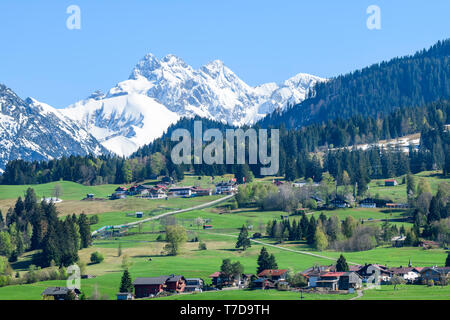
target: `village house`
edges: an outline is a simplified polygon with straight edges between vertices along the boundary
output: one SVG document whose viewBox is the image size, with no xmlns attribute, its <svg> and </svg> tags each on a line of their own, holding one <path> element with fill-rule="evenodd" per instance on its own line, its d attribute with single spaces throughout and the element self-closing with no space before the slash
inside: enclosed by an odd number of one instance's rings
<svg viewBox="0 0 450 320">
<path fill-rule="evenodd" d="M 409 205 L 406 203 L 386 203 L 386 205 L 385 206 L 390 209 L 402 209 L 409 208 Z"/>
<path fill-rule="evenodd" d="M 393 247 L 403 247 L 404 245 L 405 239 L 406 241 L 406 236 L 402 235 L 398 236 L 396 236 L 391 239 L 391 242 Z"/>
<path fill-rule="evenodd" d="M 186 279 L 183 277 L 185 276 L 177 275 L 179 276 L 171 275 L 166 281 L 166 291 L 180 293 L 184 291 L 186 284 Z"/>
<path fill-rule="evenodd" d="M 420 279 L 422 283 L 427 284 L 431 282 L 432 281 L 436 284 L 441 284 L 442 280 L 443 281 L 447 283 L 450 277 L 450 267 L 425 267 L 427 268 L 423 268 L 420 272 Z"/>
<path fill-rule="evenodd" d="M 339 281 L 339 290 L 351 290 L 349 291 L 356 290 L 362 288 L 362 279 L 360 275 L 357 272 L 353 271 L 349 271 L 340 276 Z"/>
<path fill-rule="evenodd" d="M 192 194 L 192 187 L 175 187 L 169 189 L 169 195 L 176 197 L 190 197 Z"/>
<path fill-rule="evenodd" d="M 231 181 L 225 182 L 223 182 L 223 181 L 217 184 L 216 185 L 216 194 L 232 194 L 236 192 L 238 187 L 236 182 L 229 180 Z"/>
<path fill-rule="evenodd" d="M 389 282 L 391 278 L 389 269 L 385 266 L 377 264 L 367 264 L 363 266 L 362 266 L 358 273 L 362 278 L 364 283 L 365 282 L 366 282 L 377 273 L 379 275 L 379 279 L 380 283 L 387 283 Z"/>
<path fill-rule="evenodd" d="M 197 196 L 211 196 L 212 194 L 212 189 L 207 188 L 193 187 L 192 189 L 193 193 Z"/>
<path fill-rule="evenodd" d="M 394 267 L 389 269 L 391 278 L 395 275 L 400 277 L 407 281 L 409 283 L 414 283 L 419 279 L 420 275 L 420 270 L 417 269 L 413 267 L 405 267 L 399 266 L 401 267 Z"/>
<path fill-rule="evenodd" d="M 159 276 L 161 277 L 141 278 L 136 278 L 133 284 L 136 298 L 141 298 L 153 296 L 158 294 L 164 291 L 164 287 L 169 276 Z"/>
<path fill-rule="evenodd" d="M 347 201 L 341 198 L 334 198 L 330 203 L 333 207 L 338 208 L 346 208 L 350 207 L 350 203 Z"/>
<path fill-rule="evenodd" d="M 264 278 L 270 280 L 274 282 L 279 281 L 286 281 L 287 271 L 286 269 L 266 269 L 259 273 L 258 276 L 260 278 Z"/>
<path fill-rule="evenodd" d="M 204 283 L 203 279 L 199 278 L 186 278 L 185 283 L 186 285 L 184 291 L 187 292 L 201 292 L 203 291 Z"/>
<path fill-rule="evenodd" d="M 316 287 L 321 288 L 329 289 L 330 290 L 335 291 L 339 290 L 339 280 L 340 276 L 345 274 L 345 272 L 330 272 L 322 274 L 321 274 L 319 278 L 316 282 Z"/>
<path fill-rule="evenodd" d="M 317 282 L 320 278 L 321 274 L 323 274 L 336 271 L 336 269 L 334 265 L 324 266 L 320 266 L 316 265 L 303 271 L 302 275 L 306 277 L 308 281 L 308 287 L 313 288 L 317 286 Z"/>
<path fill-rule="evenodd" d="M 394 179 L 388 179 L 384 181 L 385 183 L 385 187 L 396 186 L 398 185 L 398 182 Z"/>
<path fill-rule="evenodd" d="M 133 284 L 135 291 L 135 298 L 141 298 L 148 297 L 157 295 L 163 291 L 174 292 L 179 293 L 184 291 L 185 287 L 185 278 L 182 276 L 169 275 L 171 276 L 148 277 L 136 278 Z"/>
<path fill-rule="evenodd" d="M 166 191 L 162 188 L 151 188 L 148 197 L 150 197 L 152 199 L 163 199 L 167 198 L 167 196 Z"/>
<path fill-rule="evenodd" d="M 424 248 L 427 249 L 434 249 L 439 248 L 439 243 L 436 242 L 431 240 L 421 240 L 419 244 L 419 246 Z"/>
<path fill-rule="evenodd" d="M 111 195 L 110 199 L 112 200 L 119 199 L 125 199 L 127 196 L 127 190 L 129 190 L 125 187 L 118 187 L 118 188 L 114 190 L 116 191 Z"/>
<path fill-rule="evenodd" d="M 268 279 L 264 278 L 259 278 L 252 281 L 251 286 L 252 289 L 260 290 L 264 290 L 276 288 L 273 282 Z"/>
<path fill-rule="evenodd" d="M 72 293 L 75 300 L 78 300 L 81 293 L 79 289 L 75 288 L 76 289 L 70 289 L 66 287 L 48 287 L 43 291 L 41 295 L 42 295 L 44 299 L 48 299 L 52 296 L 54 300 L 67 300 L 70 292 Z"/>
<path fill-rule="evenodd" d="M 367 198 L 362 200 L 359 202 L 359 207 L 364 208 L 376 208 L 376 201 L 373 199 L 371 198 Z"/>
</svg>

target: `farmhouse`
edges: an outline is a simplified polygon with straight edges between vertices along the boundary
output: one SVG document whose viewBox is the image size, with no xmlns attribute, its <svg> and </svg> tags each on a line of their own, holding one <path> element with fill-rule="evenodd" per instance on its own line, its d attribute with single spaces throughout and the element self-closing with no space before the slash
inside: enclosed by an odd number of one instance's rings
<svg viewBox="0 0 450 320">
<path fill-rule="evenodd" d="M 285 269 L 279 269 L 281 270 L 275 269 L 268 269 L 264 270 L 258 274 L 258 277 L 268 279 L 272 281 L 282 281 L 286 280 L 287 272 L 287 270 Z"/>
<path fill-rule="evenodd" d="M 376 203 L 374 199 L 370 198 L 368 198 L 361 200 L 359 203 L 359 207 L 364 208 L 376 208 Z"/>
<path fill-rule="evenodd" d="M 439 243 L 438 243 L 434 241 L 428 240 L 422 240 L 421 242 L 420 240 L 419 246 L 424 248 L 429 249 L 439 248 Z"/>
<path fill-rule="evenodd" d="M 398 182 L 394 179 L 387 179 L 389 180 L 385 180 L 385 187 L 396 186 L 398 185 Z"/>
<path fill-rule="evenodd" d="M 227 182 L 223 182 L 223 181 L 217 184 L 216 185 L 216 193 L 219 194 L 231 194 L 237 191 L 237 183 L 231 180 Z"/>
<path fill-rule="evenodd" d="M 406 239 L 406 236 L 402 235 L 391 238 L 391 242 L 393 247 L 403 247 L 404 243 Z"/>
<path fill-rule="evenodd" d="M 169 189 L 169 194 L 175 197 L 182 197 L 180 196 L 190 197 L 192 194 L 192 187 L 175 187 Z"/>
<path fill-rule="evenodd" d="M 203 279 L 199 278 L 186 278 L 185 283 L 186 285 L 184 291 L 187 292 L 202 292 L 204 284 L 204 283 Z"/>
<path fill-rule="evenodd" d="M 423 268 L 420 272 L 420 278 L 422 281 L 422 283 L 429 283 L 431 280 L 435 283 L 440 283 L 443 281 L 447 282 L 450 277 L 450 267 L 425 267 L 427 268 Z"/>
<path fill-rule="evenodd" d="M 183 276 L 179 275 L 180 276 L 171 275 L 166 281 L 166 291 L 179 293 L 184 291 L 186 284 L 186 280 Z"/>
<path fill-rule="evenodd" d="M 149 193 L 149 197 L 153 199 L 163 199 L 167 198 L 167 195 L 164 189 L 162 188 L 152 188 Z"/>
<path fill-rule="evenodd" d="M 193 193 L 197 196 L 211 196 L 212 194 L 212 189 L 207 188 L 193 187 L 192 189 Z"/>
<path fill-rule="evenodd" d="M 409 205 L 406 203 L 386 203 L 386 207 L 392 209 L 402 209 L 409 208 Z"/>
<path fill-rule="evenodd" d="M 43 298 L 47 298 L 52 297 L 56 300 L 67 300 L 68 296 L 70 292 L 74 295 L 76 301 L 77 299 L 78 301 L 78 295 L 81 293 L 79 289 L 75 288 L 76 289 L 70 289 L 66 287 L 47 287 L 42 293 Z"/>
<path fill-rule="evenodd" d="M 349 202 L 341 198 L 335 198 L 330 202 L 333 207 L 338 208 L 346 208 L 350 207 L 350 206 Z"/>
<path fill-rule="evenodd" d="M 365 264 L 358 272 L 358 273 L 363 279 L 363 281 L 367 281 L 370 278 L 374 276 L 374 274 L 378 274 L 380 282 L 386 282 L 390 281 L 391 276 L 388 268 L 385 266 L 377 264 Z"/>
<path fill-rule="evenodd" d="M 253 281 L 251 287 L 253 289 L 259 289 L 263 290 L 267 289 L 271 289 L 275 287 L 273 283 L 268 279 L 262 278 L 258 278 Z"/>
<path fill-rule="evenodd" d="M 159 276 L 161 277 L 141 278 L 136 278 L 133 284 L 135 291 L 135 298 L 141 298 L 148 297 L 152 295 L 156 295 L 163 291 L 167 280 L 170 276 Z"/>
<path fill-rule="evenodd" d="M 411 267 L 403 267 L 401 266 L 397 268 L 390 268 L 389 270 L 391 274 L 390 275 L 391 279 L 394 275 L 401 277 L 405 280 L 410 283 L 414 283 L 420 276 L 420 271 L 415 268 Z"/>
</svg>

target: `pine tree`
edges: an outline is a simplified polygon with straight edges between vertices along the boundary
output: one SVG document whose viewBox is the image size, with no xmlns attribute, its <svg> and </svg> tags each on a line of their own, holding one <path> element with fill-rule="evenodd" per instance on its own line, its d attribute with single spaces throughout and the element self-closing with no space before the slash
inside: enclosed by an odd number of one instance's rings
<svg viewBox="0 0 450 320">
<path fill-rule="evenodd" d="M 249 238 L 248 237 L 248 230 L 246 226 L 244 224 L 242 227 L 235 247 L 238 248 L 243 247 L 241 248 L 245 251 L 248 247 L 251 247 L 251 243 Z"/>
<path fill-rule="evenodd" d="M 258 274 L 265 270 L 270 269 L 277 269 L 278 267 L 276 262 L 275 257 L 272 253 L 270 256 L 265 247 L 263 247 L 260 252 L 257 262 L 258 265 L 257 270 L 257 274 Z"/>
<path fill-rule="evenodd" d="M 92 240 L 91 237 L 89 222 L 87 217 L 86 214 L 82 213 L 79 217 L 78 221 L 81 240 L 81 248 L 86 248 L 90 246 Z"/>
<path fill-rule="evenodd" d="M 122 276 L 121 281 L 121 283 L 119 291 L 121 293 L 132 293 L 133 291 L 133 286 L 132 282 L 128 269 L 125 269 Z"/>
<path fill-rule="evenodd" d="M 446 259 L 445 265 L 446 267 L 450 267 L 450 253 L 448 253 L 448 255 Z"/>
<path fill-rule="evenodd" d="M 336 271 L 339 272 L 347 272 L 349 271 L 349 267 L 344 256 L 343 257 L 342 253 L 337 261 L 336 266 Z"/>
</svg>

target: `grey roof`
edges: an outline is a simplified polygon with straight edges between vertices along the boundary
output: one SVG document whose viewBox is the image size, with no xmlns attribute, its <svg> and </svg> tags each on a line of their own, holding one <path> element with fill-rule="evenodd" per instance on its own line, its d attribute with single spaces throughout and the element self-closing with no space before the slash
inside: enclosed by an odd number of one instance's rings
<svg viewBox="0 0 450 320">
<path fill-rule="evenodd" d="M 41 295 L 65 295 L 72 290 L 66 287 L 48 287 L 43 291 Z M 78 294 L 81 292 L 77 289 L 74 289 L 73 291 Z"/>
<path fill-rule="evenodd" d="M 184 276 L 180 275 L 176 276 L 173 275 L 171 276 L 167 279 L 167 282 L 174 282 L 178 281 L 182 279 L 185 279 Z"/>
<path fill-rule="evenodd" d="M 134 282 L 133 281 L 133 285 L 160 285 L 165 283 L 169 278 L 169 276 L 161 276 L 157 277 L 148 277 L 136 278 Z"/>
</svg>

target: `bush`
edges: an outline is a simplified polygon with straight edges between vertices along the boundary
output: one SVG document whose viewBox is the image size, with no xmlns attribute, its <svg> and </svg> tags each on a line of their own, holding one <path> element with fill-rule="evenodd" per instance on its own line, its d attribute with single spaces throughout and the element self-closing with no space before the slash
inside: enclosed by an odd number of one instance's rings
<svg viewBox="0 0 450 320">
<path fill-rule="evenodd" d="M 94 252 L 93 254 L 92 252 L 90 259 L 91 263 L 96 264 L 100 263 L 104 260 L 104 256 L 100 253 L 98 252 Z"/>
<path fill-rule="evenodd" d="M 262 238 L 262 234 L 258 232 L 256 233 L 254 233 L 252 237 L 253 239 L 257 239 Z"/>
<path fill-rule="evenodd" d="M 160 234 L 156 239 L 156 241 L 161 242 L 165 241 L 164 236 Z"/>
<path fill-rule="evenodd" d="M 8 261 L 12 263 L 17 261 L 18 259 L 18 255 L 16 251 L 14 250 L 11 254 L 8 260 Z"/>
<path fill-rule="evenodd" d="M 205 243 L 204 242 L 200 242 L 198 247 L 200 251 L 201 250 L 207 250 L 207 247 Z"/>
<path fill-rule="evenodd" d="M 98 223 L 99 223 L 99 219 L 98 215 L 91 215 L 89 218 L 89 223 L 90 225 L 94 225 Z"/>
</svg>

